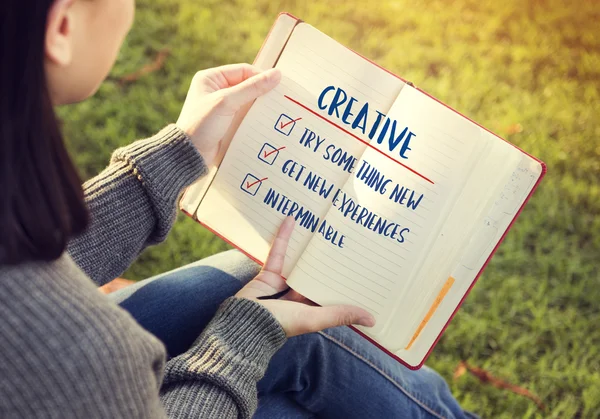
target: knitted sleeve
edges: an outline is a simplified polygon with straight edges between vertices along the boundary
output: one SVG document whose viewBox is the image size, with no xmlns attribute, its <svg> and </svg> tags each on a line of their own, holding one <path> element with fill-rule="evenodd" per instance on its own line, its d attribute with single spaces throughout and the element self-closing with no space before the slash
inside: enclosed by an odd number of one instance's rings
<svg viewBox="0 0 600 419">
<path fill-rule="evenodd" d="M 87 275 L 100 285 L 110 281 L 125 271 L 144 248 L 165 239 L 175 219 L 177 199 L 184 188 L 192 183 L 207 171 L 205 163 L 184 132 L 174 125 L 170 125 L 153 137 L 135 142 L 114 152 L 109 166 L 100 174 L 84 184 L 85 199 L 90 211 L 91 222 L 86 232 L 70 242 L 68 249 L 71 256 Z"/>
</svg>

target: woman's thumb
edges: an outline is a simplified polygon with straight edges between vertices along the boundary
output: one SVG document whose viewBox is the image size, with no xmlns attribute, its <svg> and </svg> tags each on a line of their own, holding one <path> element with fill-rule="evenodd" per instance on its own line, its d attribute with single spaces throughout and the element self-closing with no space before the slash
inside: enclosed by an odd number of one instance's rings
<svg viewBox="0 0 600 419">
<path fill-rule="evenodd" d="M 224 89 L 224 96 L 228 107 L 238 109 L 244 105 L 252 101 L 273 89 L 281 81 L 281 72 L 277 69 L 270 69 L 261 73 L 251 77 L 244 81 L 234 86 Z"/>
<path fill-rule="evenodd" d="M 371 327 L 375 325 L 375 318 L 368 312 L 361 308 L 349 305 L 335 305 L 337 306 L 314 307 L 311 309 L 315 311 L 310 315 L 312 324 L 310 328 L 314 331 L 322 330 L 328 328 L 347 325 L 360 325 L 368 327 Z"/>
</svg>

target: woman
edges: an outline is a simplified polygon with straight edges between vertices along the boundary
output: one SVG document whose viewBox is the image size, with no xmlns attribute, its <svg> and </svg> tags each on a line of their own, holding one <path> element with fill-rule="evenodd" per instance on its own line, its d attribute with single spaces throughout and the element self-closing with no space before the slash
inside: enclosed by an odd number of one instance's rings
<svg viewBox="0 0 600 419">
<path fill-rule="evenodd" d="M 173 223 L 177 198 L 183 188 L 205 173 L 236 110 L 273 88 L 281 79 L 278 70 L 261 72 L 248 65 L 232 65 L 197 73 L 178 120 L 153 137 L 115 151 L 106 170 L 82 186 L 64 147 L 53 106 L 81 101 L 93 94 L 109 71 L 133 19 L 133 0 L 2 0 L 1 10 L 0 131 L 0 232 L 0 418 L 58 417 L 62 418 L 249 417 L 256 413 L 257 417 L 464 417 L 445 384 L 432 370 L 408 371 L 347 329 L 339 328 L 308 334 L 330 327 L 350 324 L 373 325 L 373 318 L 362 309 L 346 306 L 320 308 L 304 304 L 302 297 L 291 292 L 280 299 L 268 298 L 286 289 L 280 274 L 293 220 L 284 221 L 262 270 L 237 252 L 225 253 L 138 284 L 108 299 L 95 288 L 121 274 L 145 247 L 163 240 Z M 171 358 L 166 362 L 165 345 Z"/>
</svg>

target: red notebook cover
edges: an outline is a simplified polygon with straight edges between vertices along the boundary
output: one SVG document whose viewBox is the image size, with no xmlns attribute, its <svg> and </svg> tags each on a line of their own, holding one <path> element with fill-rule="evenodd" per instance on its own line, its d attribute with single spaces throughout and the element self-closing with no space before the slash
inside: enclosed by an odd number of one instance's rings
<svg viewBox="0 0 600 419">
<path fill-rule="evenodd" d="M 446 323 L 422 360 L 418 365 L 414 366 L 407 363 L 402 359 L 354 327 L 350 326 L 354 331 L 366 339 L 381 350 L 408 368 L 414 370 L 420 369 L 426 361 L 458 310 L 488 264 L 527 203 L 541 182 L 547 171 L 547 167 L 545 163 L 521 149 L 459 112 L 410 82 L 382 67 L 376 63 L 351 49 L 346 47 L 355 54 L 374 65 L 413 87 L 457 114 L 482 128 L 496 137 L 506 142 L 521 152 L 539 163 L 542 168 L 541 174 L 535 183 L 530 192 L 516 212 L 514 217 L 476 276 L 456 307 Z M 264 266 L 264 262 L 237 245 L 233 239 L 226 237 L 208 225 L 195 218 L 194 215 L 182 209 L 183 212 L 195 220 L 204 227 L 243 253 L 248 257 L 259 264 Z M 261 47 L 257 55 L 259 56 L 271 34 L 275 26 L 274 24 Z M 284 15 L 288 16 L 296 20 L 296 25 L 303 21 L 286 12 L 281 12 L 278 17 Z"/>
</svg>

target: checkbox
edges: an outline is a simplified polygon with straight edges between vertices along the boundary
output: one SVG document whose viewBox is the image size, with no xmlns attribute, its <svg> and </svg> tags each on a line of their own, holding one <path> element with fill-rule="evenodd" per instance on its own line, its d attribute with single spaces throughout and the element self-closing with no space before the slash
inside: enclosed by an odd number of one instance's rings
<svg viewBox="0 0 600 419">
<path fill-rule="evenodd" d="M 275 130 L 283 134 L 284 135 L 289 136 L 295 126 L 297 121 L 301 120 L 303 118 L 298 118 L 294 119 L 289 116 L 285 114 L 281 114 L 278 119 L 274 126 Z"/>
<path fill-rule="evenodd" d="M 260 179 L 253 175 L 248 173 L 241 184 L 240 187 L 243 191 L 253 196 L 255 196 L 261 186 L 263 181 L 267 180 L 267 178 Z"/>
<path fill-rule="evenodd" d="M 265 143 L 259 152 L 258 159 L 269 165 L 273 165 L 278 156 L 280 151 L 286 148 L 285 146 L 277 148 L 270 144 Z"/>
</svg>

